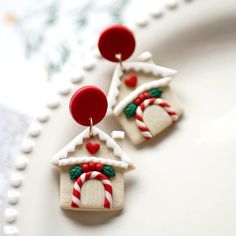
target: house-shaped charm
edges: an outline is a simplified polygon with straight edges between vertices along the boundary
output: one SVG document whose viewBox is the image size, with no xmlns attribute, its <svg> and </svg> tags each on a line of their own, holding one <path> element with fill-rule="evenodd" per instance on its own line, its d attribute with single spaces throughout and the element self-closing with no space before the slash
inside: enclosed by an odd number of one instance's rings
<svg viewBox="0 0 236 236">
<path fill-rule="evenodd" d="M 93 135 L 91 137 L 90 128 L 88 127 L 61 150 L 57 154 L 53 156 L 51 162 L 59 167 L 60 171 L 60 205 L 62 209 L 73 210 L 91 211 L 114 210 L 119 210 L 123 208 L 124 202 L 124 173 L 134 168 L 130 160 L 120 146 L 121 142 L 124 137 L 124 132 L 120 131 L 113 131 L 111 137 L 93 125 L 92 130 Z"/>
<path fill-rule="evenodd" d="M 158 134 L 169 126 L 176 122 L 182 113 L 182 108 L 169 86 L 169 84 L 172 78 L 176 73 L 176 71 L 171 69 L 156 65 L 153 63 L 151 54 L 145 51 L 139 58 L 138 62 L 123 62 L 122 67 L 118 64 L 115 70 L 110 87 L 108 95 L 108 105 L 111 112 L 116 116 L 130 139 L 134 144 L 138 144 Z"/>
</svg>

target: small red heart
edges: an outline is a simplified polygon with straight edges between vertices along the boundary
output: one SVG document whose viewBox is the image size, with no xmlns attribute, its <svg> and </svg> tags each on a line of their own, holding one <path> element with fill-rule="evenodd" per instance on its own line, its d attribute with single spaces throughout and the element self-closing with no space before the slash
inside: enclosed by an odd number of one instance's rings
<svg viewBox="0 0 236 236">
<path fill-rule="evenodd" d="M 94 154 L 99 151 L 100 147 L 100 144 L 99 143 L 95 143 L 87 142 L 86 145 L 87 150 L 92 154 Z"/>
<path fill-rule="evenodd" d="M 136 87 L 137 83 L 137 78 L 136 74 L 132 74 L 124 78 L 124 82 L 126 85 L 127 86 L 132 88 Z"/>
</svg>

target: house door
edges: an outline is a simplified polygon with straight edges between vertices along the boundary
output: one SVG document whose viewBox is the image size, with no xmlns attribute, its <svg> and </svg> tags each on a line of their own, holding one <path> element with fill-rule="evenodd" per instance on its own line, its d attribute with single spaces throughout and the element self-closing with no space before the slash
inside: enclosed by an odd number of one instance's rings
<svg viewBox="0 0 236 236">
<path fill-rule="evenodd" d="M 157 105 L 151 105 L 144 110 L 143 116 L 143 120 L 145 124 L 150 131 L 153 136 L 154 136 L 159 133 L 173 123 L 172 119 L 171 118 L 167 112 L 161 107 Z"/>
<path fill-rule="evenodd" d="M 104 187 L 101 181 L 94 179 L 90 179 L 92 180 L 87 180 L 83 185 L 81 189 L 81 208 L 103 208 L 104 206 L 104 198 L 105 196 Z"/>
</svg>

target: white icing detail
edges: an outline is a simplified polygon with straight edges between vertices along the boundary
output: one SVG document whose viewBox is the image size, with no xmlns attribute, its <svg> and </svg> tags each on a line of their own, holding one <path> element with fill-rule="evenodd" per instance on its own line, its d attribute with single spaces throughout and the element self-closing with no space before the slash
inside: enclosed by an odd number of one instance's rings
<svg viewBox="0 0 236 236">
<path fill-rule="evenodd" d="M 46 109 L 42 111 L 41 112 L 38 116 L 37 119 L 41 122 L 43 123 L 48 121 L 50 117 L 50 113 L 48 109 Z"/>
<path fill-rule="evenodd" d="M 173 115 L 172 118 L 175 122 L 176 121 L 179 119 L 178 115 Z"/>
<path fill-rule="evenodd" d="M 153 64 L 141 62 L 125 62 L 124 61 L 123 66 L 126 71 L 130 71 L 131 70 L 137 72 L 143 72 L 149 74 L 151 74 L 159 80 L 160 78 L 167 77 L 171 77 L 177 74 L 175 70 Z M 108 94 L 108 104 L 109 108 L 113 108 L 116 103 L 116 97 L 118 96 L 119 92 L 119 87 L 121 83 L 121 78 L 122 74 L 123 74 L 119 65 L 117 65 L 116 69 L 115 69 L 110 87 Z"/>
<path fill-rule="evenodd" d="M 132 166 L 131 160 L 128 157 L 125 153 L 119 146 L 111 137 L 101 130 L 95 126 L 93 126 L 92 131 L 92 132 L 95 137 L 97 134 L 100 140 L 105 142 L 107 146 L 107 147 L 112 149 L 114 154 L 115 155 L 121 159 L 121 161 L 126 163 L 131 166 Z M 62 158 L 63 159 L 67 158 L 69 152 L 74 152 L 77 145 L 79 145 L 83 144 L 83 140 L 90 137 L 89 132 L 89 127 L 87 128 L 77 136 L 68 144 L 63 148 L 56 154 L 53 156 L 51 162 L 54 164 L 59 164 L 59 162 Z"/>
<path fill-rule="evenodd" d="M 144 27 L 148 25 L 148 17 L 146 16 L 140 17 L 140 15 L 136 22 L 136 25 L 140 27 Z"/>
<path fill-rule="evenodd" d="M 60 103 L 60 97 L 58 96 L 54 96 L 50 98 L 49 99 L 49 100 L 47 104 L 48 107 L 52 109 L 54 109 L 58 107 L 59 107 Z"/>
<path fill-rule="evenodd" d="M 106 116 L 111 116 L 112 114 L 112 110 L 109 106 L 107 109 Z"/>
<path fill-rule="evenodd" d="M 77 183 L 76 181 L 74 184 L 74 189 L 78 191 L 79 193 L 80 191 L 80 187 Z"/>
<path fill-rule="evenodd" d="M 105 165 L 109 165 L 119 167 L 126 169 L 129 167 L 129 164 L 125 162 L 104 158 L 92 156 L 87 156 L 89 157 L 74 157 L 66 158 L 59 160 L 59 166 L 64 166 L 76 164 L 87 163 L 91 162 L 105 164 Z"/>
<path fill-rule="evenodd" d="M 5 226 L 3 229 L 4 236 L 18 236 L 18 231 L 16 227 L 12 226 Z"/>
<path fill-rule="evenodd" d="M 28 163 L 28 159 L 24 156 L 18 156 L 15 162 L 15 168 L 18 170 L 24 170 L 26 168 Z"/>
<path fill-rule="evenodd" d="M 96 178 L 99 174 L 100 173 L 96 171 L 92 171 L 92 173 L 90 177 L 91 179 Z M 85 180 L 85 178 L 82 179 Z M 104 180 L 103 179 L 103 181 L 104 181 Z M 110 184 L 110 181 L 109 182 Z"/>
<path fill-rule="evenodd" d="M 106 179 L 102 181 L 104 182 L 102 183 L 106 184 L 111 185 L 111 184 L 110 180 Z"/>
<path fill-rule="evenodd" d="M 8 209 L 5 209 L 5 216 L 6 222 L 11 223 L 15 222 L 18 215 L 18 212 L 14 209 L 10 208 L 6 208 Z"/>
<path fill-rule="evenodd" d="M 162 6 L 158 6 L 158 7 L 151 9 L 150 14 L 152 17 L 157 18 L 161 17 L 163 15 L 164 11 L 163 7 Z"/>
<path fill-rule="evenodd" d="M 7 197 L 8 203 L 13 205 L 18 203 L 18 202 L 20 198 L 20 193 L 17 191 L 13 190 L 9 190 L 7 194 Z"/>
<path fill-rule="evenodd" d="M 112 199 L 112 195 L 107 191 L 105 191 L 105 196 L 108 200 L 110 203 L 110 208 L 112 208 L 112 201 L 113 203 Z M 103 180 L 103 183 L 107 181 L 105 180 Z M 110 183 L 110 182 L 108 179 L 109 183 Z M 107 184 L 107 183 L 106 182 L 106 184 Z"/>
<path fill-rule="evenodd" d="M 67 83 L 62 83 L 59 88 L 58 91 L 58 93 L 61 95 L 65 95 L 63 96 L 70 94 L 70 93 L 72 89 L 71 85 Z"/>
<path fill-rule="evenodd" d="M 128 71 L 133 70 L 137 72 L 143 72 L 148 74 L 149 73 L 157 77 L 158 78 L 162 77 L 173 76 L 177 74 L 177 73 L 175 70 L 164 67 L 154 64 L 139 62 L 127 62 L 122 66 Z"/>
<path fill-rule="evenodd" d="M 73 196 L 72 197 L 72 202 L 76 203 L 76 205 L 80 206 L 80 201 L 77 197 Z"/>
<path fill-rule="evenodd" d="M 82 174 L 80 177 L 80 178 L 83 184 L 84 181 L 85 183 L 85 174 Z M 92 174 L 93 176 L 93 173 Z"/>
<path fill-rule="evenodd" d="M 118 104 L 113 110 L 113 113 L 116 115 L 120 114 L 121 111 L 130 103 L 141 93 L 152 88 L 159 87 L 164 87 L 168 86 L 172 78 L 168 77 L 166 78 L 165 78 L 147 83 L 141 85 L 126 97 L 121 101 Z"/>
<path fill-rule="evenodd" d="M 32 124 L 29 129 L 28 133 L 31 137 L 35 137 L 39 136 L 40 132 L 41 134 L 42 126 L 41 125 L 35 122 L 35 123 Z"/>
<path fill-rule="evenodd" d="M 34 145 L 34 144 L 31 140 L 27 139 L 25 140 L 24 141 L 22 145 L 21 150 L 23 153 L 28 153 L 32 152 Z"/>
<path fill-rule="evenodd" d="M 83 68 L 88 71 L 92 70 L 95 66 L 96 60 L 95 62 L 95 58 L 91 58 L 89 59 L 85 61 L 84 60 Z"/>
<path fill-rule="evenodd" d="M 13 173 L 11 174 L 10 183 L 12 187 L 20 187 L 22 183 L 23 179 L 22 175 L 21 175 L 17 173 Z"/>
<path fill-rule="evenodd" d="M 178 1 L 176 0 L 167 0 L 166 2 L 166 6 L 170 9 L 176 9 L 178 5 Z"/>
<path fill-rule="evenodd" d="M 110 85 L 110 86 L 107 98 L 108 102 L 108 109 L 111 110 L 112 110 L 113 107 L 116 103 L 116 97 L 118 96 L 119 92 L 119 87 L 121 83 L 121 79 L 120 78 L 122 75 L 122 71 L 120 70 L 120 66 L 117 66 L 114 72 L 111 84 Z"/>
<path fill-rule="evenodd" d="M 70 78 L 71 82 L 75 84 L 81 82 L 83 80 L 84 76 L 83 70 L 79 69 L 74 69 L 71 74 Z"/>
<path fill-rule="evenodd" d="M 143 136 L 147 137 L 152 138 L 152 136 L 150 132 L 146 131 L 141 133 L 143 133 Z"/>
<path fill-rule="evenodd" d="M 125 132 L 123 131 L 113 131 L 111 134 L 112 139 L 124 139 L 125 137 Z"/>
<path fill-rule="evenodd" d="M 136 59 L 140 62 L 146 62 L 152 59 L 152 54 L 150 52 L 147 51 L 143 53 Z"/>
<path fill-rule="evenodd" d="M 144 122 L 140 121 L 141 120 L 136 120 L 137 126 L 145 126 Z"/>
</svg>

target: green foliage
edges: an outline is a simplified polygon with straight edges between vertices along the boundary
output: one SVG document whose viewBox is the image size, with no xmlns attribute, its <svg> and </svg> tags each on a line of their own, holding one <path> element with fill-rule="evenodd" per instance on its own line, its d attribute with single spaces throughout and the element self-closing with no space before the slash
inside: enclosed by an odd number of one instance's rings
<svg viewBox="0 0 236 236">
<path fill-rule="evenodd" d="M 111 166 L 107 165 L 104 165 L 102 171 L 102 173 L 108 177 L 108 178 L 113 177 L 116 175 L 115 169 Z"/>
<path fill-rule="evenodd" d="M 163 89 L 157 88 L 152 88 L 154 89 L 150 89 L 149 92 L 150 97 L 155 97 L 160 98 L 163 92 Z"/>
<path fill-rule="evenodd" d="M 81 166 L 75 166 L 71 168 L 69 172 L 70 178 L 71 180 L 75 180 L 76 179 L 82 174 L 82 170 Z"/>
<path fill-rule="evenodd" d="M 124 111 L 124 115 L 125 113 L 126 118 L 130 118 L 134 116 L 136 112 L 137 108 L 137 105 L 133 103 L 129 103 L 125 108 Z"/>
</svg>

